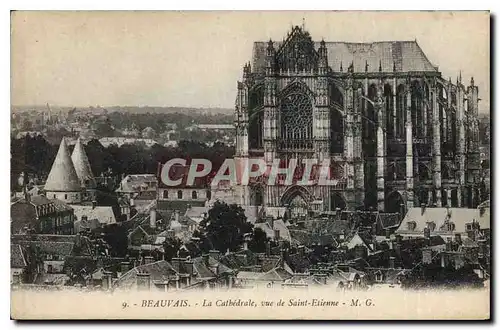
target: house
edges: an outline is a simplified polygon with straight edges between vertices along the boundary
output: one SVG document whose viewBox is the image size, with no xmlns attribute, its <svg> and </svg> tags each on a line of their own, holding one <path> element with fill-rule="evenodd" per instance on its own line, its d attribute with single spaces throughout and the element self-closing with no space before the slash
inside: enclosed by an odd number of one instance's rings
<svg viewBox="0 0 500 330">
<path fill-rule="evenodd" d="M 267 237 L 271 239 L 279 241 L 280 240 L 291 242 L 291 237 L 290 232 L 286 225 L 284 221 L 280 219 L 276 220 L 271 217 L 267 217 L 266 222 L 258 223 L 254 225 L 255 228 L 259 228 L 265 232 Z"/>
<path fill-rule="evenodd" d="M 490 228 L 490 213 L 489 208 L 474 209 L 466 208 L 436 208 L 423 206 L 419 208 L 410 208 L 395 233 L 407 237 L 424 237 L 427 231 L 429 236 L 440 235 L 443 239 L 454 238 L 457 233 L 464 237 L 469 236 L 468 232 L 473 230 L 473 223 L 480 228 L 481 231 L 488 231 Z"/>
<path fill-rule="evenodd" d="M 27 230 L 34 230 L 35 233 L 44 234 L 59 234 L 64 235 L 73 234 L 75 217 L 73 208 L 62 201 L 55 199 L 49 199 L 43 195 L 35 196 L 27 196 L 25 198 L 19 199 L 11 204 L 11 233 L 16 234 L 23 233 Z"/>
<path fill-rule="evenodd" d="M 11 260 L 10 264 L 11 272 L 11 284 L 18 284 L 24 282 L 24 275 L 26 270 L 28 266 L 24 251 L 20 244 L 11 244 L 10 249 L 10 256 Z"/>
<path fill-rule="evenodd" d="M 115 191 L 120 195 L 124 197 L 128 197 L 129 200 L 136 196 L 146 192 L 156 192 L 157 188 L 158 182 L 156 175 L 152 174 L 131 174 L 124 177 L 121 181 L 118 188 Z"/>
<path fill-rule="evenodd" d="M 141 290 L 166 291 L 183 290 L 197 288 L 208 288 L 231 287 L 233 283 L 233 270 L 208 255 L 205 255 L 194 259 L 186 258 L 173 258 L 170 263 L 164 260 L 154 261 L 152 258 L 146 257 L 143 263 L 120 276 L 113 285 L 113 290 Z"/>
<path fill-rule="evenodd" d="M 76 225 L 78 226 L 82 226 L 81 222 L 86 223 L 93 222 L 97 221 L 101 227 L 102 226 L 113 224 L 117 222 L 114 214 L 112 206 L 96 206 L 95 201 L 92 205 L 73 205 L 74 214 L 78 222 Z"/>
<path fill-rule="evenodd" d="M 210 200 L 212 196 L 208 177 L 196 177 L 192 183 L 187 183 L 190 167 L 189 165 L 182 165 L 176 164 L 171 167 L 168 174 L 168 178 L 173 181 L 181 180 L 174 187 L 166 184 L 162 178 L 158 184 L 158 200 L 163 202 L 166 201 L 170 201 L 183 202 L 187 204 L 191 204 L 196 203 L 200 206 L 204 206 L 206 201 Z M 162 176 L 161 169 L 160 167 L 158 175 L 160 177 Z"/>
<path fill-rule="evenodd" d="M 104 137 L 100 139 L 99 138 L 99 142 L 106 148 L 110 146 L 111 145 L 115 145 L 119 147 L 120 147 L 126 144 L 143 144 L 148 148 L 150 148 L 156 144 L 158 144 L 158 142 L 152 139 L 141 138 L 119 137 Z"/>
</svg>

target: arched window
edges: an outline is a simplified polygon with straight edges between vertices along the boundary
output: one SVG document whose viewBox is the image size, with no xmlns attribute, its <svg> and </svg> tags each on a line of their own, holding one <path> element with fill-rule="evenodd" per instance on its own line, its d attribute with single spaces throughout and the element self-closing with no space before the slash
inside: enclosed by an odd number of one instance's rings
<svg viewBox="0 0 500 330">
<path fill-rule="evenodd" d="M 405 128 L 406 104 L 405 85 L 399 85 L 397 89 L 397 102 L 396 113 L 395 130 L 394 134 L 396 138 L 403 138 L 405 133 Z"/>
<path fill-rule="evenodd" d="M 198 197 L 197 191 L 192 191 L 192 199 L 197 199 Z"/>
<path fill-rule="evenodd" d="M 385 84 L 384 86 L 384 90 L 385 110 L 386 118 L 387 136 L 389 137 L 393 137 L 394 135 L 395 118 L 394 103 L 392 88 L 390 84 Z"/>
<path fill-rule="evenodd" d="M 340 90 L 334 85 L 330 85 L 330 107 L 331 105 L 330 114 L 330 147 L 332 153 L 343 153 L 344 147 L 344 119 L 340 110 L 344 108 L 344 101 L 343 96 Z"/>
<path fill-rule="evenodd" d="M 305 147 L 309 149 L 313 148 L 313 144 L 302 144 L 308 140 L 312 139 L 313 135 L 313 119 L 312 112 L 313 108 L 311 99 L 308 94 L 306 86 L 298 85 L 300 86 L 293 86 L 285 95 L 281 100 L 281 110 L 280 114 L 281 118 L 281 137 L 283 141 L 285 149 L 290 148 L 297 148 L 298 144 L 303 148 Z"/>
<path fill-rule="evenodd" d="M 248 106 L 249 110 L 249 137 L 248 135 L 250 149 L 259 149 L 263 147 L 263 122 L 264 112 L 263 108 L 264 94 L 264 89 L 262 84 L 251 91 L 249 97 L 249 102 Z"/>
<path fill-rule="evenodd" d="M 363 126 L 363 137 L 369 139 L 375 139 L 376 125 L 376 112 L 371 102 L 365 101 L 365 111 L 363 121 L 364 125 Z M 377 97 L 377 87 L 375 84 L 371 84 L 368 89 L 368 95 L 367 95 L 370 100 L 375 101 Z"/>
<path fill-rule="evenodd" d="M 178 190 L 177 194 L 177 198 L 179 199 L 183 199 L 183 191 L 182 190 Z"/>
</svg>

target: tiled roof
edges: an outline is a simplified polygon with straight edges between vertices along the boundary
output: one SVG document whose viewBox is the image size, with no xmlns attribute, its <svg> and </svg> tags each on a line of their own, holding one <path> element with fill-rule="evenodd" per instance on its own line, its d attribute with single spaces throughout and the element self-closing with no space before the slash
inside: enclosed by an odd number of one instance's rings
<svg viewBox="0 0 500 330">
<path fill-rule="evenodd" d="M 47 255 L 55 255 L 63 257 L 71 256 L 75 244 L 72 242 L 65 242 L 43 241 L 19 241 L 18 244 L 27 247 L 34 247 L 38 249 L 42 254 Z"/>
<path fill-rule="evenodd" d="M 273 223 L 273 227 L 271 228 L 270 224 L 266 222 L 262 223 L 258 223 L 254 225 L 256 227 L 254 228 L 259 228 L 263 230 L 269 238 L 274 238 L 275 232 L 274 234 L 274 230 L 279 230 L 280 239 L 291 241 L 290 231 L 288 229 L 283 221 L 284 220 L 274 220 Z"/>
<path fill-rule="evenodd" d="M 368 63 L 368 72 L 379 72 L 380 65 L 383 72 L 394 72 L 394 65 L 397 72 L 412 72 L 417 71 L 436 72 L 437 70 L 428 59 L 416 41 L 381 41 L 379 42 L 364 43 L 342 42 L 325 42 L 328 58 L 328 63 L 333 71 L 340 71 L 341 62 L 345 73 L 350 64 L 354 63 L 354 72 L 364 72 Z M 252 72 L 263 72 L 265 65 L 267 42 L 255 42 L 253 47 L 252 66 Z M 274 46 L 277 52 L 283 42 L 275 42 Z M 321 42 L 314 42 L 314 47 L 317 51 Z"/>
<path fill-rule="evenodd" d="M 57 199 L 52 199 L 51 201 L 55 207 L 56 212 L 74 211 L 73 207 L 69 206 L 69 205 L 62 201 Z"/>
<path fill-rule="evenodd" d="M 157 281 L 160 282 L 166 281 L 179 273 L 165 260 L 161 260 L 156 262 L 138 266 L 123 275 L 118 279 L 114 285 L 115 288 L 126 289 L 130 289 L 136 287 L 137 275 L 140 272 L 146 272 L 150 274 L 150 278 L 151 282 Z"/>
<path fill-rule="evenodd" d="M 63 137 L 59 149 L 44 187 L 45 191 L 72 192 L 81 191 L 81 186 L 77 174 L 70 156 L 70 154 L 64 138 Z"/>
<path fill-rule="evenodd" d="M 10 248 L 11 262 L 10 261 L 11 268 L 23 268 L 27 266 L 26 260 L 23 252 L 22 249 L 21 245 L 17 244 L 11 244 Z"/>
<path fill-rule="evenodd" d="M 408 223 L 414 220 L 416 227 L 413 233 L 423 233 L 424 228 L 427 226 L 427 222 L 435 222 L 435 231 L 439 232 L 444 223 L 447 218 L 448 212 L 447 208 L 441 208 L 427 207 L 423 213 L 421 208 L 420 208 L 415 207 L 409 209 L 396 233 L 408 233 Z M 448 219 L 455 224 L 455 232 L 460 232 L 464 233 L 466 230 L 466 223 L 470 223 L 474 220 L 479 223 L 481 229 L 490 229 L 490 213 L 488 208 L 482 215 L 480 209 L 458 208 L 449 208 L 452 216 Z"/>
<path fill-rule="evenodd" d="M 196 217 L 199 218 L 203 217 L 204 214 L 208 213 L 208 207 L 204 206 L 193 206 L 189 208 L 188 208 L 185 213 L 185 216 L 192 218 Z"/>
<path fill-rule="evenodd" d="M 80 220 L 85 216 L 86 216 L 88 220 L 92 220 L 96 219 L 102 224 L 109 224 L 116 223 L 116 219 L 113 210 L 111 206 L 97 206 L 95 207 L 91 206 L 77 205 L 73 205 L 74 213 L 77 219 Z"/>
<path fill-rule="evenodd" d="M 395 213 L 383 213 L 379 214 L 378 219 L 380 225 L 382 229 L 391 228 L 399 226 L 400 221 L 399 216 L 399 214 Z"/>
<path fill-rule="evenodd" d="M 156 190 L 157 178 L 155 174 L 133 174 L 135 175 L 130 174 L 125 177 L 120 183 L 119 188 L 115 191 L 120 192 L 138 192 L 146 190 Z"/>
<path fill-rule="evenodd" d="M 36 196 L 32 196 L 30 200 L 31 203 L 36 206 L 47 205 L 52 204 L 53 202 L 53 201 L 42 195 L 38 195 Z"/>
</svg>

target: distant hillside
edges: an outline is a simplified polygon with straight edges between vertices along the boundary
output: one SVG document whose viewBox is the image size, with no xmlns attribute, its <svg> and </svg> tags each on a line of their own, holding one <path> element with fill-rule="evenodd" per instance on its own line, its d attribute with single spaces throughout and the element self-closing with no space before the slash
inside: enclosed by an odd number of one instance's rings
<svg viewBox="0 0 500 330">
<path fill-rule="evenodd" d="M 105 109 L 109 112 L 148 113 L 185 113 L 187 112 L 203 114 L 228 114 L 232 113 L 233 109 L 227 108 L 201 108 L 179 107 L 160 107 L 146 106 L 142 107 L 136 106 L 121 106 L 99 107 L 82 107 L 56 106 L 50 105 L 51 111 L 57 112 L 61 111 L 66 112 L 75 108 L 79 111 L 87 111 L 91 112 L 94 111 L 99 112 Z M 19 106 L 14 105 L 10 107 L 12 112 L 39 111 L 47 111 L 47 105 L 23 106 L 25 105 Z"/>
</svg>

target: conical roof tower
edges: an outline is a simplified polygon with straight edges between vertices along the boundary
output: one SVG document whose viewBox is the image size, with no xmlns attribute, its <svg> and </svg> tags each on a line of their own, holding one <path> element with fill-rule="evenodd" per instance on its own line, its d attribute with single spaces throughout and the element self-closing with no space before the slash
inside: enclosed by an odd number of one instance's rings
<svg viewBox="0 0 500 330">
<path fill-rule="evenodd" d="M 63 137 L 59 149 L 44 187 L 45 192 L 81 192 L 81 186 L 70 155 L 65 139 Z M 47 197 L 51 198 L 50 193 Z"/>
<path fill-rule="evenodd" d="M 90 164 L 83 145 L 79 137 L 73 151 L 71 158 L 79 180 L 80 180 L 81 186 L 88 189 L 92 189 L 96 188 L 96 184 L 91 168 Z"/>
</svg>

